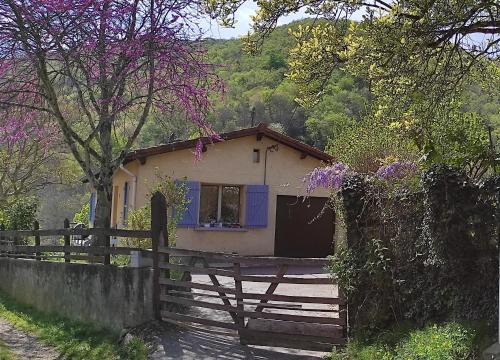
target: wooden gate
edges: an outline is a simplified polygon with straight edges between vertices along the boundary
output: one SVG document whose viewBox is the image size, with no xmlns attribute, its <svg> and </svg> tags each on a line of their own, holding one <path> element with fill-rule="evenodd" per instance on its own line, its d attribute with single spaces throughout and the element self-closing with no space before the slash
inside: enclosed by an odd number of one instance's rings
<svg viewBox="0 0 500 360">
<path fill-rule="evenodd" d="M 187 326 L 196 325 L 225 331 L 240 338 L 241 344 L 295 348 L 330 352 L 333 346 L 340 346 L 345 343 L 347 323 L 347 310 L 345 301 L 339 294 L 338 288 L 325 271 L 328 261 L 324 259 L 305 258 L 253 257 L 185 250 L 168 247 L 167 220 L 165 215 L 167 211 L 165 199 L 160 193 L 155 193 L 152 199 L 152 215 L 151 232 L 153 247 L 154 287 L 154 311 L 157 319 Z"/>
<path fill-rule="evenodd" d="M 250 257 L 158 247 L 158 253 L 166 258 L 157 265 L 162 274 L 158 278 L 159 292 L 159 317 L 165 321 L 183 324 L 213 327 L 225 329 L 240 337 L 241 344 L 285 347 L 324 351 L 330 351 L 333 346 L 343 345 L 345 341 L 346 315 L 345 301 L 338 295 L 337 287 L 323 270 L 327 263 L 325 259 L 308 259 L 265 257 Z"/>
</svg>

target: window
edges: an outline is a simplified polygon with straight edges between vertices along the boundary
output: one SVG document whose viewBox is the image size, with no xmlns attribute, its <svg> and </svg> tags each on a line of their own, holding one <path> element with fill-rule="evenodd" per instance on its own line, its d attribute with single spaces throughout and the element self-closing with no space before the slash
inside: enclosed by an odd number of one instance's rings
<svg viewBox="0 0 500 360">
<path fill-rule="evenodd" d="M 201 185 L 200 202 L 199 224 L 220 224 L 227 227 L 239 224 L 240 220 L 240 186 L 212 185 Z"/>
<path fill-rule="evenodd" d="M 253 152 L 253 162 L 255 163 L 259 163 L 260 161 L 260 150 L 258 149 L 254 149 Z"/>
<path fill-rule="evenodd" d="M 218 218 L 218 191 L 219 187 L 215 185 L 201 185 L 200 204 L 200 223 L 213 223 L 217 222 Z"/>
</svg>

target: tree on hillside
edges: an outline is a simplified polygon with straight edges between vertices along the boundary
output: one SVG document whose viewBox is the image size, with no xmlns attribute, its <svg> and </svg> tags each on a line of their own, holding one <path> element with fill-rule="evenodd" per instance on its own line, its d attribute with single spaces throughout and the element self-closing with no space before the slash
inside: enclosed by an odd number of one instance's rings
<svg viewBox="0 0 500 360">
<path fill-rule="evenodd" d="M 273 31 L 281 17 L 305 9 L 308 13 L 317 17 L 316 24 L 302 26 L 291 32 L 297 43 L 290 52 L 288 78 L 297 84 L 299 89 L 299 104 L 311 108 L 318 103 L 334 73 L 340 68 L 352 74 L 366 79 L 374 98 L 371 108 L 374 118 L 389 124 L 393 122 L 404 122 L 412 125 L 412 135 L 422 150 L 434 148 L 436 122 L 447 120 L 438 116 L 449 111 L 456 111 L 455 105 L 463 95 L 464 89 L 472 83 L 479 84 L 497 92 L 500 87 L 500 4 L 495 0 L 460 0 L 451 2 L 444 0 L 400 0 L 390 1 L 332 0 L 292 1 L 267 0 L 258 2 L 259 9 L 254 21 L 252 34 L 246 40 L 247 50 L 254 52 L 258 51 L 263 40 Z M 244 0 L 211 0 L 212 16 L 222 19 L 225 24 L 231 25 L 236 11 Z M 362 15 L 361 21 L 348 21 L 355 12 Z M 494 158 L 489 153 L 490 165 Z"/>
<path fill-rule="evenodd" d="M 49 117 L 57 124 L 66 143 L 85 175 L 97 192 L 95 227 L 109 227 L 111 204 L 112 175 L 121 164 L 147 120 L 153 107 L 167 113 L 180 110 L 205 134 L 213 134 L 203 117 L 209 106 L 208 92 L 220 89 L 220 83 L 213 72 L 213 66 L 203 61 L 204 52 L 199 46 L 200 30 L 198 25 L 202 12 L 202 0 L 3 0 L 0 5 L 0 107 L 29 109 Z"/>
<path fill-rule="evenodd" d="M 494 0 L 427 1 L 413 0 L 381 1 L 338 0 L 288 1 L 268 0 L 259 3 L 259 11 L 254 20 L 253 31 L 247 42 L 251 50 L 255 50 L 263 39 L 274 29 L 279 18 L 304 8 L 310 13 L 332 21 L 328 23 L 321 22 L 316 26 L 307 26 L 293 33 L 299 43 L 292 52 L 290 77 L 303 84 L 303 102 L 313 101 L 316 95 L 321 92 L 324 82 L 340 64 L 368 77 L 373 83 L 374 89 L 406 100 L 430 96 L 439 101 L 444 92 L 453 92 L 469 73 L 479 67 L 488 67 L 492 64 L 484 59 L 497 59 L 500 54 L 500 4 Z M 212 0 L 212 15 L 223 18 L 227 24 L 231 24 L 233 14 L 244 1 L 238 0 Z M 356 12 L 364 11 L 363 20 L 359 22 L 344 21 Z M 402 100 L 403 111 L 412 105 Z M 499 69 L 495 65 L 496 75 Z"/>
</svg>

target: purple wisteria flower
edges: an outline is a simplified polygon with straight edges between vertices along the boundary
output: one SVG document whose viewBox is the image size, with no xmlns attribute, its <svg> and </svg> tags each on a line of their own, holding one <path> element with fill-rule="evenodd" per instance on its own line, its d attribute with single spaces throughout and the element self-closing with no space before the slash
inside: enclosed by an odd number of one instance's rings
<svg viewBox="0 0 500 360">
<path fill-rule="evenodd" d="M 355 174 L 347 165 L 340 162 L 331 165 L 323 168 L 315 168 L 303 181 L 307 183 L 306 190 L 307 194 L 311 194 L 314 190 L 320 187 L 330 189 L 334 189 L 338 190 L 342 185 L 344 178 L 348 175 L 353 175 Z"/>
<path fill-rule="evenodd" d="M 414 162 L 408 161 L 396 161 L 396 162 L 380 167 L 377 172 L 376 175 L 380 180 L 401 179 L 413 174 L 417 172 L 417 166 Z"/>
</svg>

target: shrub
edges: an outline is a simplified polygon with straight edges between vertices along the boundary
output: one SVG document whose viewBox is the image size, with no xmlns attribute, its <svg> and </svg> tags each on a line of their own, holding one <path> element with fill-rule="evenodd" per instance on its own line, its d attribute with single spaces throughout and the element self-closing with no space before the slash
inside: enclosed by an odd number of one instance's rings
<svg viewBox="0 0 500 360">
<path fill-rule="evenodd" d="M 74 217 L 73 218 L 73 222 L 77 223 L 81 223 L 87 225 L 89 222 L 90 205 L 87 201 L 82 207 L 79 212 L 75 213 Z"/>
<path fill-rule="evenodd" d="M 148 198 L 151 198 L 155 192 L 159 192 L 163 194 L 166 200 L 167 206 L 167 215 L 168 237 L 168 241 L 171 246 L 175 245 L 176 239 L 176 230 L 177 224 L 181 219 L 187 207 L 188 203 L 186 196 L 188 189 L 186 185 L 175 181 L 169 176 L 161 174 L 157 167 L 155 170 L 155 182 L 150 188 Z M 127 220 L 127 228 L 131 230 L 146 230 L 150 229 L 151 223 L 151 207 L 149 203 L 144 206 L 130 211 Z M 127 246 L 146 248 L 150 248 L 152 245 L 150 239 L 129 238 L 125 239 Z"/>
<path fill-rule="evenodd" d="M 359 340 L 361 336 L 349 343 L 346 348 L 339 351 L 333 350 L 330 360 L 470 360 L 477 359 L 482 349 L 482 345 L 490 340 L 488 333 L 483 331 L 484 326 L 454 323 L 447 323 L 440 325 L 430 325 L 422 329 L 413 329 L 406 327 L 397 327 L 382 334 L 372 342 Z"/>
<path fill-rule="evenodd" d="M 395 360 L 419 359 L 424 360 L 462 360 L 471 359 L 477 350 L 474 343 L 475 339 L 475 332 L 471 329 L 456 323 L 451 323 L 443 326 L 432 325 L 422 330 L 415 331 L 410 333 L 408 339 L 401 343 L 396 350 Z"/>
<path fill-rule="evenodd" d="M 36 220 L 36 216 L 38 207 L 38 203 L 36 199 L 32 197 L 24 197 L 16 200 L 9 208 L 4 210 L 0 210 L 0 223 L 3 223 L 7 230 L 14 230 L 12 229 L 23 230 L 32 229 L 34 221 Z"/>
<path fill-rule="evenodd" d="M 134 209 L 129 212 L 127 222 L 127 228 L 133 230 L 149 230 L 151 226 L 151 208 L 149 204 L 140 208 Z M 145 238 L 126 238 L 125 240 L 127 247 L 152 248 L 151 239 Z"/>
<path fill-rule="evenodd" d="M 416 190 L 404 184 L 396 189 L 379 181 L 359 175 L 346 177 L 338 195 L 346 230 L 346 242 L 344 247 L 331 258 L 330 271 L 346 294 L 349 305 L 349 318 L 351 335 L 359 331 L 370 331 L 374 333 L 405 320 L 413 322 L 420 326 L 430 323 L 440 323 L 448 321 L 487 321 L 492 326 L 496 326 L 498 303 L 498 249 L 497 244 L 498 204 L 495 197 L 500 185 L 500 178 L 495 178 L 478 185 L 463 173 L 447 167 L 432 167 L 421 176 L 420 187 Z"/>
</svg>

